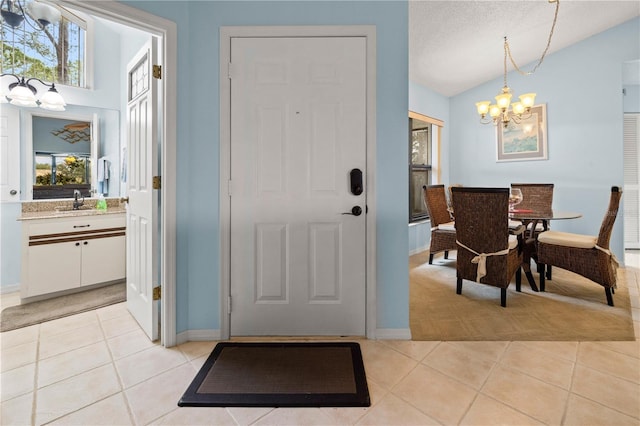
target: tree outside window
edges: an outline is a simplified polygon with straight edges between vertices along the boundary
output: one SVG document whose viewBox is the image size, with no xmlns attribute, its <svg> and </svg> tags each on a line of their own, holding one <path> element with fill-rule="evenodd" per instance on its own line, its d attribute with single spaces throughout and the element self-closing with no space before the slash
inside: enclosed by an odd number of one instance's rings
<svg viewBox="0 0 640 426">
<path fill-rule="evenodd" d="M 432 128 L 432 124 L 415 118 L 409 118 L 410 133 L 409 148 L 410 155 L 409 164 L 409 198 L 410 202 L 409 209 L 409 221 L 414 222 L 428 218 L 428 212 L 423 199 L 423 186 L 432 184 Z"/>
<path fill-rule="evenodd" d="M 22 5 L 24 11 L 28 16 L 19 27 L 13 28 L 3 18 L 0 36 L 0 45 L 2 62 L 0 71 L 30 78 L 35 77 L 47 82 L 79 87 L 86 87 L 85 70 L 86 30 L 86 22 L 63 8 L 59 7 L 62 13 L 61 22 L 54 22 L 44 27 L 29 15 L 28 1 Z"/>
</svg>

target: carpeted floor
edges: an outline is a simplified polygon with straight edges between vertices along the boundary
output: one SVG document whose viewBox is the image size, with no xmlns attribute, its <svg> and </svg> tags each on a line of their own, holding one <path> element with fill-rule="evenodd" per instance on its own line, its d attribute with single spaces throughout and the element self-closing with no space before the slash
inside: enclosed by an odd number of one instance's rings
<svg viewBox="0 0 640 426">
<path fill-rule="evenodd" d="M 123 281 L 109 285 L 63 296 L 4 308 L 0 315 L 0 331 L 3 332 L 32 325 L 59 318 L 95 309 L 113 304 L 122 302 L 126 300 L 126 282 Z"/>
<path fill-rule="evenodd" d="M 532 292 L 523 274 L 522 293 L 515 292 L 515 278 L 507 292 L 507 308 L 500 307 L 500 289 L 464 280 L 461 296 L 456 294 L 456 252 L 450 253 L 450 259 L 446 260 L 440 255 L 435 257 L 432 265 L 428 265 L 428 251 L 410 257 L 410 326 L 413 340 L 460 341 L 468 340 L 499 341 L 509 340 L 538 341 L 602 341 L 635 340 L 629 295 L 624 268 L 618 270 L 618 287 L 614 295 L 614 307 L 607 306 L 604 290 L 601 286 L 570 272 L 557 268 L 553 268 L 553 280 L 546 282 L 546 292 Z M 538 274 L 534 273 L 537 283 Z"/>
</svg>

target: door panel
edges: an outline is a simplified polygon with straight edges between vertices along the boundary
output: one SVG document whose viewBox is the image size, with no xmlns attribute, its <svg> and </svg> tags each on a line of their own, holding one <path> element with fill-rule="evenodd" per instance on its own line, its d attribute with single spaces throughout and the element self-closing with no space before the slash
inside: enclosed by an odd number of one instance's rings
<svg viewBox="0 0 640 426">
<path fill-rule="evenodd" d="M 347 214 L 355 205 L 366 211 L 365 192 L 354 196 L 350 191 L 349 173 L 354 168 L 360 168 L 366 177 L 366 46 L 364 37 L 330 38 L 232 38 L 231 121 L 231 335 L 365 335 L 365 287 L 365 213 L 358 216 Z"/>
<path fill-rule="evenodd" d="M 158 302 L 153 300 L 153 287 L 158 285 L 158 273 L 156 256 L 157 244 L 157 192 L 153 188 L 152 179 L 157 173 L 157 147 L 158 143 L 155 119 L 156 111 L 157 88 L 151 72 L 152 65 L 156 63 L 156 41 L 153 37 L 128 64 L 128 76 L 129 98 L 127 106 L 128 153 L 127 186 L 128 205 L 127 210 L 127 262 L 127 307 L 149 338 L 155 341 L 159 336 L 159 309 Z"/>
</svg>

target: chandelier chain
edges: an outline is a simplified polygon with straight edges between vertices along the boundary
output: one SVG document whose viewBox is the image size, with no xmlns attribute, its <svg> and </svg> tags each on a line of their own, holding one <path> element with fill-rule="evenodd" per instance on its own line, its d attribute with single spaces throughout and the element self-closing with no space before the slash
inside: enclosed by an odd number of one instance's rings
<svg viewBox="0 0 640 426">
<path fill-rule="evenodd" d="M 506 36 L 505 39 L 504 45 L 505 53 L 505 71 L 506 69 L 506 56 L 508 55 L 511 62 L 515 69 L 522 75 L 530 75 L 536 72 L 536 71 L 542 63 L 549 49 L 552 38 L 557 20 L 559 10 L 559 6 L 560 0 L 555 0 L 556 6 L 554 17 L 551 29 L 549 35 L 548 39 L 547 44 L 538 62 L 535 66 L 531 71 L 522 71 L 518 66 L 512 56 L 508 42 Z M 505 87 L 506 85 L 506 74 L 505 76 Z"/>
</svg>

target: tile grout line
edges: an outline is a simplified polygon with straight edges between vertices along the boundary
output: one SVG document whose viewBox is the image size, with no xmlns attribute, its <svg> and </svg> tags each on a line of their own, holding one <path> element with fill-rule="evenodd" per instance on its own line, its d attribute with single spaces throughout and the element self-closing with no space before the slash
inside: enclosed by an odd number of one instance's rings
<svg viewBox="0 0 640 426">
<path fill-rule="evenodd" d="M 106 345 L 111 361 L 111 365 L 115 373 L 119 383 L 120 389 L 119 393 L 121 394 L 124 401 L 131 425 L 136 425 L 133 413 L 131 408 L 130 403 L 126 395 L 123 382 L 115 363 L 115 359 L 111 348 L 108 343 L 108 339 L 106 338 L 106 334 L 102 323 L 102 319 L 96 311 L 98 317 L 99 325 L 102 331 L 104 344 Z"/>
</svg>

